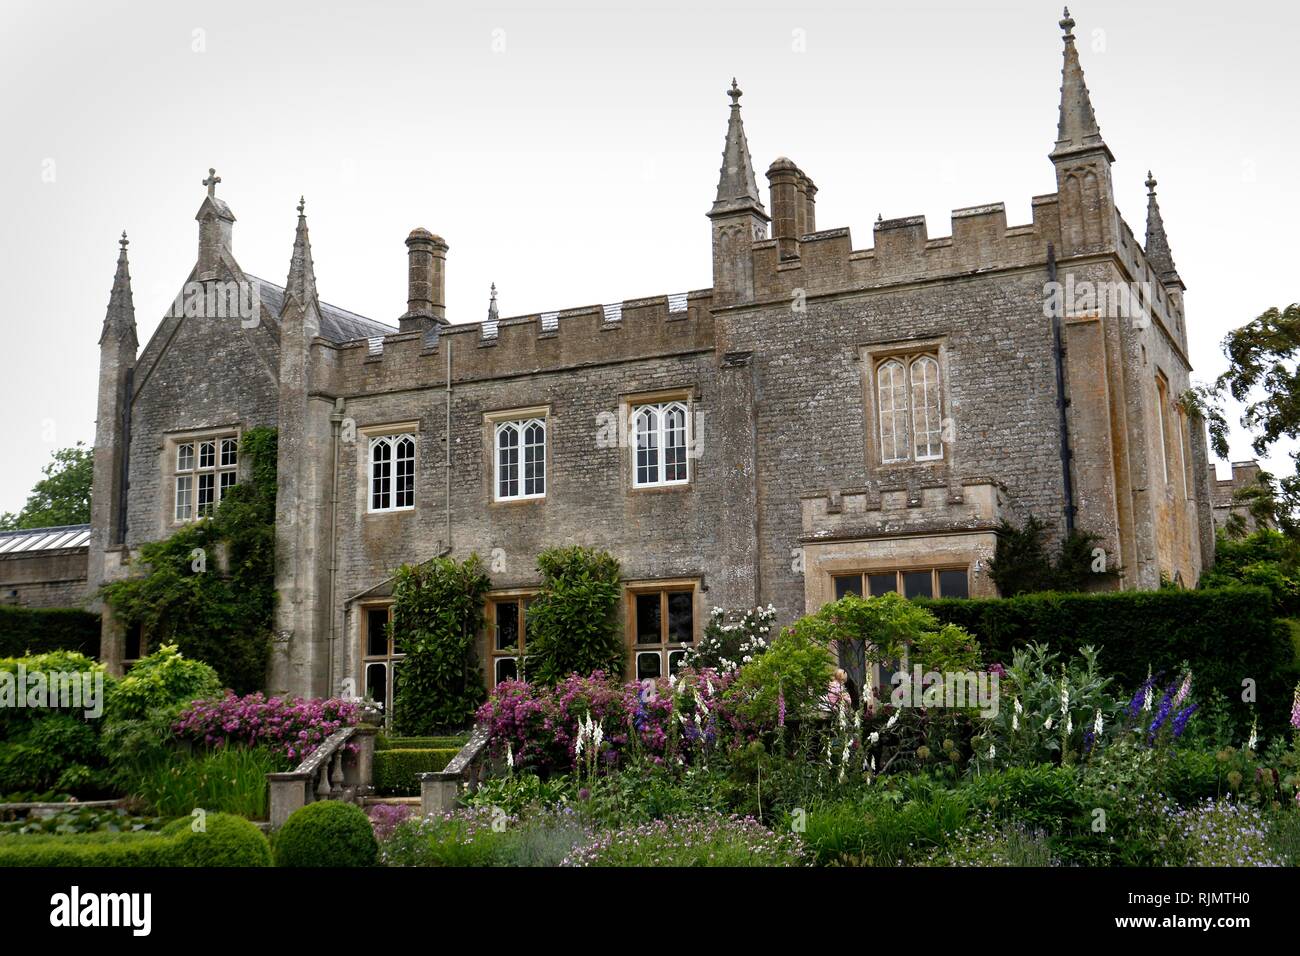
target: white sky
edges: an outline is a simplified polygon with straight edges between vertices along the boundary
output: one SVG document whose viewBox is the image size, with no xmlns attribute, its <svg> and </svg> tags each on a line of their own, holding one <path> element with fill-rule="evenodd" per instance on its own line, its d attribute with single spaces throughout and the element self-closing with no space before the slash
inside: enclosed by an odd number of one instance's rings
<svg viewBox="0 0 1300 956">
<path fill-rule="evenodd" d="M 122 229 L 128 230 L 140 343 L 146 342 L 195 260 L 201 180 L 212 165 L 224 179 L 217 192 L 236 212 L 233 252 L 246 271 L 282 283 L 289 263 L 298 195 L 305 192 L 320 294 L 327 301 L 393 324 L 406 305 L 405 234 L 421 225 L 447 238 L 449 315 L 453 321 L 481 320 L 495 280 L 504 317 L 710 286 L 708 210 L 716 187 L 732 75 L 740 80 L 747 134 L 759 176 L 776 155 L 788 154 L 818 182 L 818 227 L 851 226 L 857 248 L 869 247 L 875 216 L 927 215 L 930 237 L 949 235 L 951 209 L 1003 200 L 1011 225 L 1031 221 L 1030 197 L 1052 191 L 1061 48 L 1058 2 L 997 2 L 599 2 L 462 4 L 305 2 L 0 2 L 0 290 L 1 510 L 18 510 L 53 448 L 93 439 L 99 335 Z M 1204 381 L 1224 368 L 1218 344 L 1228 329 L 1300 297 L 1294 236 L 1300 200 L 1294 47 L 1300 8 L 1290 3 L 1145 3 L 1081 0 L 1073 9 L 1085 73 L 1105 139 L 1116 155 L 1116 202 L 1137 234 L 1145 230 L 1145 171 L 1154 169 L 1172 250 L 1185 282 L 1193 364 Z M 1251 458 L 1248 440 L 1237 434 L 1231 456 Z"/>
</svg>

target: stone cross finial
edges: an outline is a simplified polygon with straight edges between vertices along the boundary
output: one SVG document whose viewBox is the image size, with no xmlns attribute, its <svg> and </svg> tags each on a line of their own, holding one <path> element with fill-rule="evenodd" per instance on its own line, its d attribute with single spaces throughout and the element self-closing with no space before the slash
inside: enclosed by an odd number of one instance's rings
<svg viewBox="0 0 1300 956">
<path fill-rule="evenodd" d="M 305 204 L 305 197 L 300 196 L 300 201 L 297 207 L 297 211 L 300 216 L 304 214 Z"/>
<path fill-rule="evenodd" d="M 731 87 L 727 94 L 732 100 L 732 104 L 733 108 L 738 108 L 740 98 L 743 94 L 739 88 L 735 77 L 734 76 Z"/>
<path fill-rule="evenodd" d="M 121 239 L 119 241 L 119 245 L 124 251 L 129 243 L 125 229 L 122 233 Z"/>
<path fill-rule="evenodd" d="M 1073 38 L 1072 30 L 1076 23 L 1071 16 L 1067 6 L 1063 12 L 1063 18 L 1059 21 L 1059 25 L 1065 32 L 1066 38 Z"/>
<path fill-rule="evenodd" d="M 215 185 L 222 181 L 221 177 L 217 176 L 214 168 L 210 168 L 208 177 L 201 182 L 207 187 L 209 197 L 215 197 Z"/>
<path fill-rule="evenodd" d="M 1154 195 L 1155 189 L 1157 182 L 1154 178 L 1151 171 L 1149 169 L 1147 180 L 1145 181 L 1149 194 Z"/>
</svg>

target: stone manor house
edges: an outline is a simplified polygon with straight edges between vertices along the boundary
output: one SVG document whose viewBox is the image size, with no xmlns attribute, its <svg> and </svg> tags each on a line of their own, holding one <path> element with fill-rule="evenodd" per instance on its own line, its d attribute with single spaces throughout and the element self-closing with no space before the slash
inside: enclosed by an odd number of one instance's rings
<svg viewBox="0 0 1300 956">
<path fill-rule="evenodd" d="M 669 673 L 713 609 L 773 604 L 783 624 L 842 594 L 994 595 L 988 569 L 1000 521 L 1040 517 L 1058 539 L 1074 526 L 1100 535 L 1120 588 L 1157 588 L 1162 576 L 1192 586 L 1214 550 L 1213 472 L 1204 431 L 1179 404 L 1190 383 L 1183 283 L 1173 263 L 1151 177 L 1144 242 L 1114 206 L 1112 155 L 1095 118 L 1067 11 L 1059 120 L 1053 149 L 1057 191 L 1032 198 L 1032 223 L 1009 225 L 1001 202 L 954 210 L 949 235 L 930 238 L 923 216 L 875 221 L 870 248 L 856 248 L 847 227 L 819 227 L 814 178 L 784 156 L 767 167 L 768 195 L 761 193 L 733 80 L 720 177 L 708 220 L 712 236 L 712 288 L 500 318 L 493 295 L 486 322 L 450 323 L 445 306 L 449 242 L 421 228 L 408 234 L 408 302 L 394 328 L 320 300 L 302 204 L 284 286 L 245 273 L 235 254 L 234 217 L 210 172 L 199 211 L 197 258 L 182 295 L 142 351 L 138 348 L 125 236 L 102 333 L 91 528 L 53 531 L 27 554 L 32 562 L 70 559 L 64 572 L 32 563 L 31 587 L 69 575 L 44 603 L 91 601 L 98 585 L 127 574 L 134 549 L 206 514 L 244 473 L 238 438 L 255 425 L 278 428 L 277 619 L 268 690 L 324 696 L 354 686 L 387 700 L 398 658 L 385 634 L 394 568 L 440 555 L 485 557 L 493 580 L 480 659 L 487 683 L 514 675 L 527 646 L 529 598 L 539 584 L 534 557 L 547 547 L 578 542 L 610 550 L 622 564 L 629 677 Z M 147 650 L 148 635 L 124 634 L 106 614 L 101 655 L 115 670 Z"/>
</svg>

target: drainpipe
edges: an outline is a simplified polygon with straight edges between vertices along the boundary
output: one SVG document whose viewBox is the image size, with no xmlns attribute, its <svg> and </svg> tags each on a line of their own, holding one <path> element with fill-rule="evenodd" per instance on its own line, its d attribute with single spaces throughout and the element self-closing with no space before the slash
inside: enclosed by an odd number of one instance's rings
<svg viewBox="0 0 1300 956">
<path fill-rule="evenodd" d="M 1074 533 L 1076 510 L 1071 470 L 1072 453 L 1069 439 L 1067 410 L 1069 402 L 1065 393 L 1064 352 L 1061 314 L 1063 303 L 1061 296 L 1057 295 L 1051 311 L 1058 413 L 1060 440 L 1060 455 L 1065 503 L 1064 515 L 1066 538 Z M 1054 245 L 1049 243 L 1047 249 L 1047 270 L 1049 282 L 1055 285 L 1057 281 L 1057 266 Z"/>
<path fill-rule="evenodd" d="M 337 559 L 337 510 L 339 475 L 340 437 L 341 425 L 344 419 L 345 401 L 344 397 L 337 397 L 330 419 L 332 428 L 332 482 L 330 528 L 329 604 L 330 622 L 330 634 L 328 659 L 329 675 L 328 679 L 332 687 L 335 674 L 335 651 L 338 634 L 337 622 L 339 614 L 336 605 L 336 586 L 338 566 Z"/>
<path fill-rule="evenodd" d="M 452 382 L 452 342 L 449 337 L 445 342 L 446 347 L 445 418 L 445 459 L 444 468 L 445 490 L 445 530 L 443 554 L 450 555 L 452 548 L 451 483 L 451 443 L 452 397 L 453 393 Z"/>
</svg>

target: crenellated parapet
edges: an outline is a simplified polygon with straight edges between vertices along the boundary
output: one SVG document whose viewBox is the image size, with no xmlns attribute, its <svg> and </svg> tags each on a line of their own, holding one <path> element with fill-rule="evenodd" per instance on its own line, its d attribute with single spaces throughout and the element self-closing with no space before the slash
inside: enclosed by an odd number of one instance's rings
<svg viewBox="0 0 1300 956">
<path fill-rule="evenodd" d="M 914 534 L 949 534 L 961 532 L 992 532 L 1010 512 L 1006 491 L 1002 484 L 989 478 L 975 477 L 963 480 L 955 489 L 941 482 L 915 487 L 888 487 L 819 492 L 801 497 L 803 535 L 800 540 L 806 543 L 839 540 L 858 540 Z"/>
<path fill-rule="evenodd" d="M 794 254 L 782 259 L 781 240 L 771 239 L 754 243 L 755 300 L 761 302 L 790 297 L 800 290 L 810 296 L 914 281 L 963 276 L 1044 263 L 1047 243 L 1056 241 L 1059 225 L 1055 195 L 1034 197 L 1032 223 L 1008 227 L 1004 204 L 996 203 L 954 210 L 950 235 L 930 239 L 924 215 L 875 222 L 872 249 L 854 250 L 849 228 L 830 229 L 801 236 L 793 246 Z"/>
<path fill-rule="evenodd" d="M 498 319 L 494 322 L 454 324 L 427 331 L 400 332 L 380 338 L 337 344 L 316 340 L 323 352 L 321 361 L 337 392 L 352 394 L 445 383 L 446 351 L 453 352 L 453 381 L 496 379 L 711 350 L 714 346 L 714 325 L 710 305 L 710 289 Z"/>
</svg>

